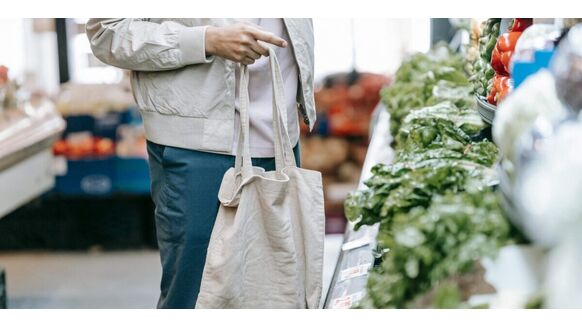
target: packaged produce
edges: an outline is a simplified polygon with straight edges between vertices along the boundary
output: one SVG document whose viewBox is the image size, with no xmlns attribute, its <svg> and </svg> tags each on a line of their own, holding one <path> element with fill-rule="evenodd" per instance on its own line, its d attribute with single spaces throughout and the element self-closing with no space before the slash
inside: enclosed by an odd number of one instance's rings
<svg viewBox="0 0 582 328">
<path fill-rule="evenodd" d="M 579 151 L 579 147 L 582 142 L 582 123 L 572 120 L 558 125 L 554 134 L 544 140 L 544 144 L 532 161 L 521 166 L 515 193 L 518 207 L 522 215 L 525 229 L 531 238 L 544 245 L 549 246 L 554 246 L 571 227 L 574 222 L 582 221 L 582 204 L 579 199 L 582 192 L 582 176 L 580 168 L 582 164 L 582 152 Z"/>
<path fill-rule="evenodd" d="M 555 82 L 551 73 L 546 70 L 542 70 L 537 73 L 529 77 L 500 105 L 494 121 L 492 130 L 495 143 L 500 147 L 507 159 L 515 161 L 516 149 L 516 143 L 521 135 L 529 130 L 538 117 L 542 117 L 550 121 L 554 121 L 563 117 L 566 113 L 557 96 L 555 86 Z"/>
<path fill-rule="evenodd" d="M 551 70 L 555 76 L 556 84 L 556 88 L 559 98 L 571 111 L 578 112 L 582 109 L 582 24 L 578 24 L 570 29 L 566 37 L 559 45 L 551 64 Z"/>
<path fill-rule="evenodd" d="M 559 28 L 554 25 L 546 24 L 537 24 L 531 26 L 524 31 L 517 42 L 512 59 L 512 61 L 518 60 L 523 61 L 533 61 L 533 53 L 538 50 L 552 50 L 556 41 L 559 37 L 561 33 Z"/>
</svg>

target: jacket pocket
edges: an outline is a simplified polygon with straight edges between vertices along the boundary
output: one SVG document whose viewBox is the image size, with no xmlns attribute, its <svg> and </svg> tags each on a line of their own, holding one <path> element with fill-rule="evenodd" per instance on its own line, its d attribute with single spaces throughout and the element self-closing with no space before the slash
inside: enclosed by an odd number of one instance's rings
<svg viewBox="0 0 582 328">
<path fill-rule="evenodd" d="M 206 118 L 207 114 L 201 103 L 202 98 L 196 96 L 196 93 L 189 81 L 198 76 L 193 69 L 184 68 L 182 69 L 159 72 L 135 72 L 134 93 L 134 97 L 139 107 L 143 111 L 156 112 L 162 114 L 189 117 Z"/>
</svg>

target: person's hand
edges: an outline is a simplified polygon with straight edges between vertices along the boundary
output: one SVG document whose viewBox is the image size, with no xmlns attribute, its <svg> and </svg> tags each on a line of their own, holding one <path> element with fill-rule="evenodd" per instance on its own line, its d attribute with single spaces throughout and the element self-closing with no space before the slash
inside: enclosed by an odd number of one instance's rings
<svg viewBox="0 0 582 328">
<path fill-rule="evenodd" d="M 286 47 L 288 42 L 272 33 L 263 30 L 258 26 L 248 23 L 240 23 L 223 27 L 216 27 L 210 26 L 206 29 L 205 42 L 205 47 L 207 55 L 214 55 L 247 65 L 251 65 L 262 56 L 268 56 L 268 50 L 267 46 L 260 43 L 264 42 L 275 45 L 279 47 Z"/>
</svg>

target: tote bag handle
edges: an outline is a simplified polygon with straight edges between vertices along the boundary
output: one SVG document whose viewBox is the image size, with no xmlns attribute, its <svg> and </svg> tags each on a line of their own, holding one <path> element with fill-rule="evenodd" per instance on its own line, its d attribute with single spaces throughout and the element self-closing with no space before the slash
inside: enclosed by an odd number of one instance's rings
<svg viewBox="0 0 582 328">
<path fill-rule="evenodd" d="M 283 81 L 279 63 L 274 50 L 269 46 L 269 59 L 271 75 L 273 95 L 272 100 L 272 120 L 274 135 L 274 143 L 276 171 L 280 172 L 286 167 L 295 167 L 296 165 L 290 140 L 288 135 L 287 126 L 287 116 L 282 113 L 284 106 L 284 94 Z M 250 153 L 249 133 L 249 95 L 248 91 L 249 77 L 248 67 L 245 65 L 241 65 L 240 70 L 239 97 L 240 109 L 239 108 L 241 126 L 235 162 L 235 168 L 237 172 L 241 171 L 244 178 L 252 175 L 252 165 Z"/>
</svg>

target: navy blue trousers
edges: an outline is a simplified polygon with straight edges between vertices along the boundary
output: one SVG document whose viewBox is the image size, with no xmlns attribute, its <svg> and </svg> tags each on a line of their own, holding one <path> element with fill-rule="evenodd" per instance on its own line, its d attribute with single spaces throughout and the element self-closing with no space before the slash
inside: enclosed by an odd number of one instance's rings
<svg viewBox="0 0 582 328">
<path fill-rule="evenodd" d="M 152 196 L 155 206 L 155 220 L 162 267 L 161 292 L 157 308 L 194 308 L 198 295 L 210 237 L 219 206 L 218 193 L 224 173 L 234 165 L 235 156 L 203 152 L 161 145 L 148 141 L 148 148 Z M 275 170 L 275 162 L 273 158 L 253 158 L 253 165 L 262 167 L 266 170 Z M 299 144 L 294 149 L 295 158 L 299 167 Z"/>
</svg>

